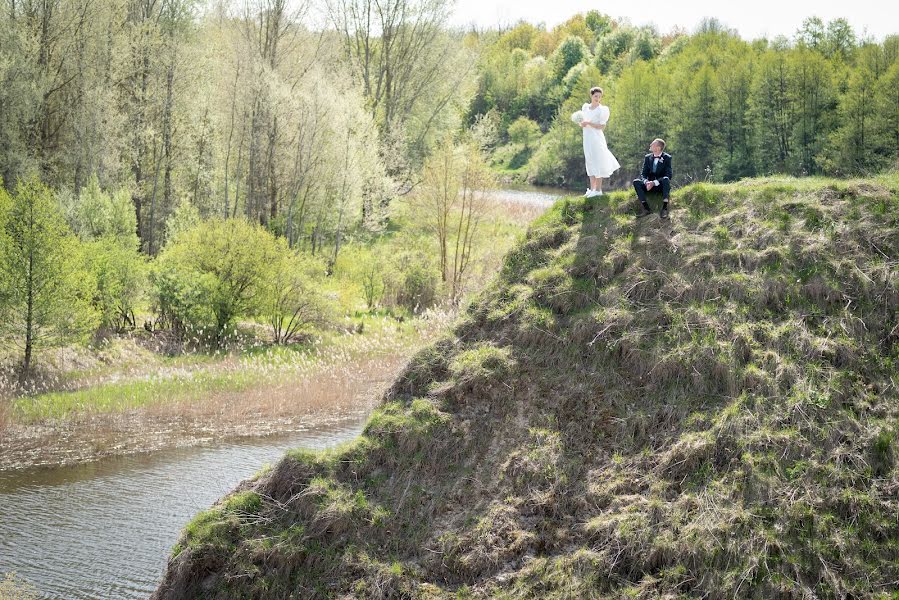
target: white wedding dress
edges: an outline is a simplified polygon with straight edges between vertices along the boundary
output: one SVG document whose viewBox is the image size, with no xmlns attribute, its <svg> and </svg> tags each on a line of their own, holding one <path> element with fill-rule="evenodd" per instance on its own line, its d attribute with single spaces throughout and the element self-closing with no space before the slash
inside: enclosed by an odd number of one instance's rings
<svg viewBox="0 0 899 600">
<path fill-rule="evenodd" d="M 620 164 L 608 148 L 603 130 L 588 126 L 583 128 L 583 145 L 587 175 L 595 177 L 609 177 L 620 168 Z M 606 105 L 600 105 L 591 110 L 590 104 L 585 103 L 582 108 L 584 119 L 600 125 L 607 123 L 611 112 Z"/>
</svg>

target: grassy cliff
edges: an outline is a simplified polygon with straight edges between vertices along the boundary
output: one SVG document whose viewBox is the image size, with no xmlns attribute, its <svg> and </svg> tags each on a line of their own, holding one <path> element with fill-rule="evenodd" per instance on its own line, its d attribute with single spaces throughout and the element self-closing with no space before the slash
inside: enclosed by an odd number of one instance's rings
<svg viewBox="0 0 899 600">
<path fill-rule="evenodd" d="M 450 336 L 417 355 L 396 383 L 358 441 L 326 454 L 294 452 L 188 525 L 155 598 L 830 598 L 894 598 L 899 576 L 899 471 L 896 464 L 899 414 L 899 183 L 883 178 L 856 181 L 765 179 L 723 186 L 694 184 L 675 193 L 671 222 L 633 218 L 635 203 L 627 194 L 558 201 L 506 260 L 494 286 L 479 296 Z"/>
</svg>

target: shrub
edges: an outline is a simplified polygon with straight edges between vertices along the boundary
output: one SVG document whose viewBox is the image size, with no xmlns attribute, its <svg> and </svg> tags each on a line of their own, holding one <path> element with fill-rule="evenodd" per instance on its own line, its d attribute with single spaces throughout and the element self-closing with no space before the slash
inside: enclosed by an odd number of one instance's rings
<svg viewBox="0 0 899 600">
<path fill-rule="evenodd" d="M 96 279 L 97 287 L 92 303 L 104 326 L 119 330 L 135 326 L 134 310 L 146 290 L 147 266 L 139 251 L 139 240 L 136 233 L 137 225 L 136 213 L 128 190 L 123 188 L 111 193 L 101 189 L 95 174 L 79 193 L 76 201 L 70 196 L 60 194 L 60 200 L 70 226 L 83 242 L 88 267 Z"/>
<path fill-rule="evenodd" d="M 273 330 L 273 342 L 278 343 L 290 343 L 304 330 L 326 321 L 326 305 L 323 297 L 317 289 L 318 285 L 317 279 L 324 274 L 324 266 L 314 259 L 288 249 L 280 239 L 281 254 L 268 277 L 266 312 Z"/>
<path fill-rule="evenodd" d="M 540 129 L 537 123 L 525 117 L 519 117 L 508 127 L 508 133 L 511 143 L 520 144 L 528 148 L 540 137 Z"/>
<path fill-rule="evenodd" d="M 207 221 L 177 235 L 159 257 L 153 274 L 160 317 L 181 335 L 187 332 L 201 332 L 211 327 L 212 341 L 219 346 L 237 317 L 251 317 L 260 313 L 266 306 L 266 294 L 269 290 L 274 267 L 280 264 L 285 249 L 269 232 L 260 226 L 238 219 Z"/>
</svg>

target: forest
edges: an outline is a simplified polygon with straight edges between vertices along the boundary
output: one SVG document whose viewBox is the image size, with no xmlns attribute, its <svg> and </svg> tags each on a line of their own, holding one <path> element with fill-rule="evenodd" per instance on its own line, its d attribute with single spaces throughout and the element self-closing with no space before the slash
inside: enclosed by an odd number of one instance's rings
<svg viewBox="0 0 899 600">
<path fill-rule="evenodd" d="M 443 0 L 328 0 L 322 3 L 263 0 L 200 2 L 193 0 L 5 0 L 0 17 L 0 271 L 0 342 L 24 379 L 38 350 L 89 340 L 101 331 L 165 330 L 210 348 L 223 347 L 241 319 L 270 324 L 272 341 L 283 344 L 355 307 L 414 313 L 439 303 L 456 304 L 494 268 L 480 259 L 515 236 L 485 200 L 490 189 L 508 182 L 577 188 L 584 179 L 580 132 L 568 119 L 594 85 L 603 85 L 612 116 L 607 132 L 610 147 L 625 166 L 612 178 L 613 187 L 630 180 L 650 139 L 664 136 L 675 159 L 675 185 L 774 174 L 843 176 L 878 172 L 896 167 L 899 143 L 899 35 L 878 41 L 858 37 L 845 20 L 805 19 L 792 38 L 747 40 L 712 18 L 691 32 L 630 25 L 595 11 L 574 16 L 555 28 L 527 23 L 487 30 L 449 28 L 450 3 Z"/>
</svg>

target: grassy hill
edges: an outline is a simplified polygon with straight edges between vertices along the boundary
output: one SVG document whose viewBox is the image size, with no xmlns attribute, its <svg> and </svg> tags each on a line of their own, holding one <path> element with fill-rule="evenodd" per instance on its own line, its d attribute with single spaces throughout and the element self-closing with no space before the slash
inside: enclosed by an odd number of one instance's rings
<svg viewBox="0 0 899 600">
<path fill-rule="evenodd" d="M 508 255 L 496 283 L 473 303 L 450 337 L 418 354 L 395 384 L 358 441 L 325 455 L 296 451 L 197 518 L 184 531 L 156 598 L 832 598 L 895 598 L 899 569 L 899 472 L 896 465 L 899 389 L 899 183 L 887 177 L 858 181 L 765 179 L 726 185 L 692 185 L 675 193 L 670 224 L 652 216 L 636 221 L 634 199 L 620 192 L 592 200 L 564 199 L 532 226 L 527 238 Z"/>
</svg>

